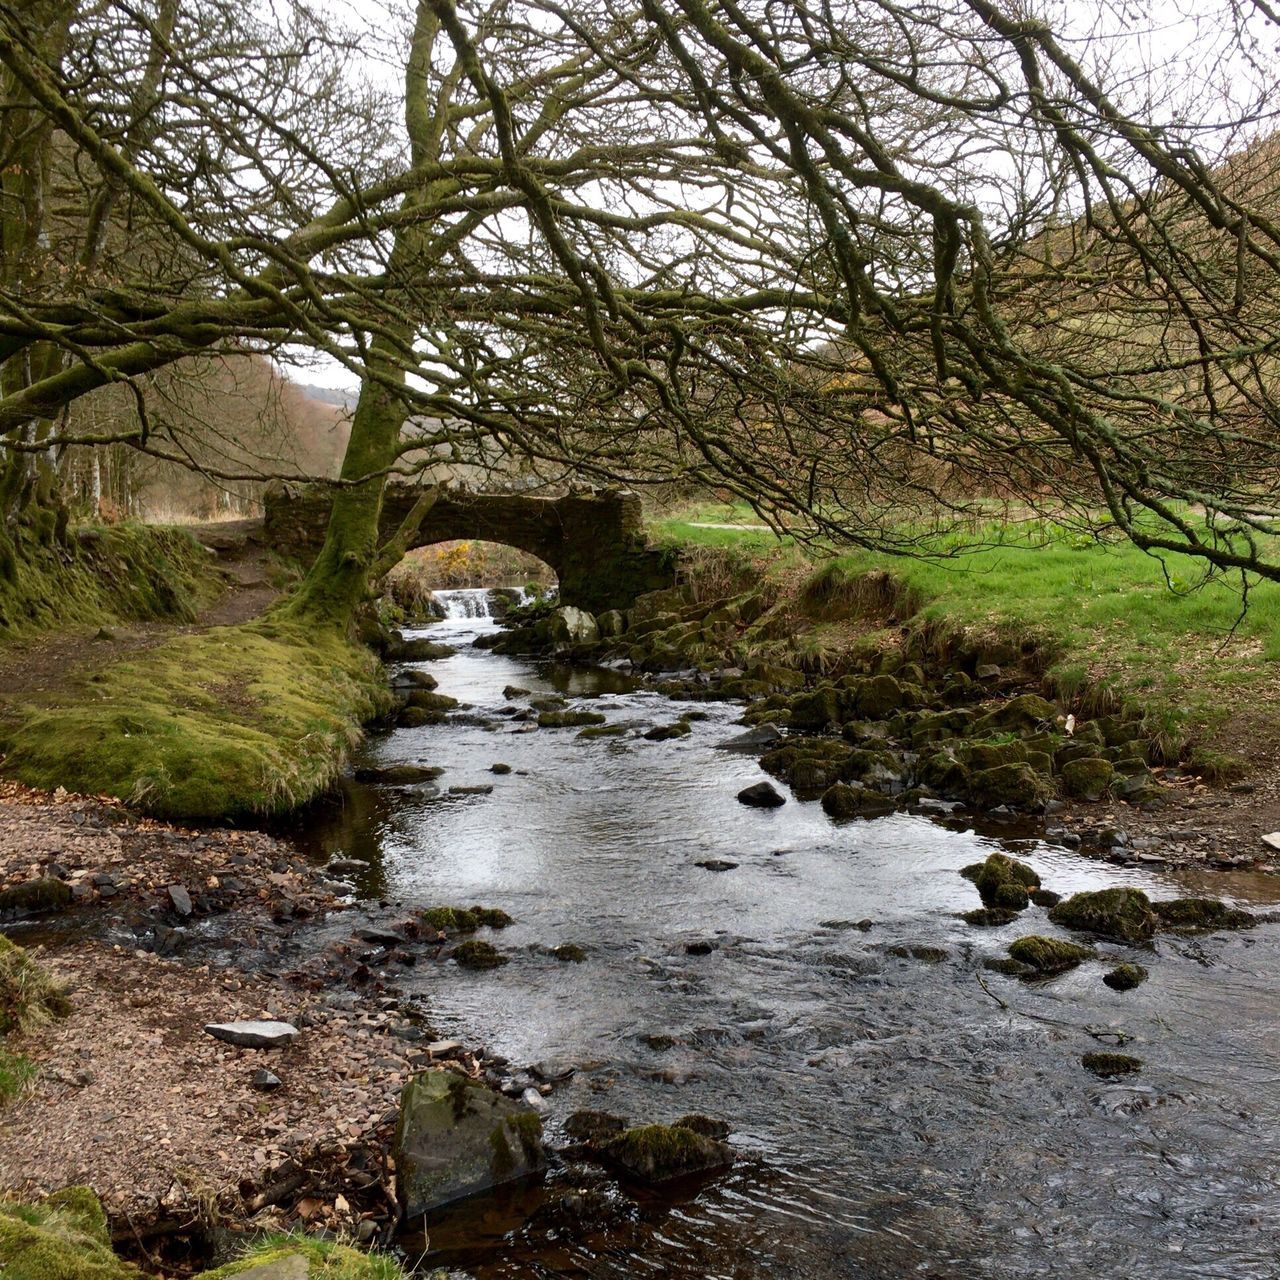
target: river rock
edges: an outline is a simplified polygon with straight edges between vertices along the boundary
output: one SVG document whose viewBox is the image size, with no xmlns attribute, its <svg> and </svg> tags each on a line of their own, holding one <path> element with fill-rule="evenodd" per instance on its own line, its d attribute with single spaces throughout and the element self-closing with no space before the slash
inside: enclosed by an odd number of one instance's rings
<svg viewBox="0 0 1280 1280">
<path fill-rule="evenodd" d="M 66 883 L 54 877 L 46 876 L 21 883 L 0 891 L 0 914 L 34 914 L 54 911 L 66 907 L 72 900 L 72 890 Z"/>
<path fill-rule="evenodd" d="M 655 1124 L 629 1129 L 608 1142 L 603 1152 L 609 1163 L 629 1178 L 646 1185 L 657 1185 L 684 1177 L 728 1167 L 734 1158 L 732 1149 L 723 1142 L 683 1127 Z"/>
<path fill-rule="evenodd" d="M 1133 943 L 1147 942 L 1154 936 L 1158 921 L 1147 895 L 1138 889 L 1118 887 L 1098 891 L 1077 893 L 1059 903 L 1049 910 L 1049 921 L 1061 927 Z"/>
<path fill-rule="evenodd" d="M 722 750 L 744 751 L 765 750 L 775 745 L 783 736 L 780 729 L 774 723 L 766 722 L 730 739 L 715 744 L 715 748 Z"/>
<path fill-rule="evenodd" d="M 168 886 L 167 892 L 174 909 L 180 916 L 187 917 L 193 913 L 193 905 L 188 891 L 181 883 Z"/>
<path fill-rule="evenodd" d="M 533 1111 L 451 1071 L 428 1071 L 411 1078 L 403 1090 L 395 1143 L 395 1157 L 402 1203 L 406 1217 L 415 1217 L 432 1209 L 543 1171 L 546 1164 L 539 1117 Z"/>
<path fill-rule="evenodd" d="M 408 668 L 396 673 L 392 678 L 390 683 L 393 690 L 406 691 L 417 689 L 435 690 L 438 686 L 438 682 L 432 674 L 424 670 L 416 668 Z"/>
<path fill-rule="evenodd" d="M 368 784 L 395 785 L 411 785 L 437 779 L 445 772 L 444 767 L 410 764 L 399 764 L 379 767 L 362 767 L 355 770 L 354 777 L 356 781 Z"/>
<path fill-rule="evenodd" d="M 296 1027 L 287 1022 L 270 1020 L 247 1020 L 228 1023 L 216 1023 L 206 1024 L 203 1029 L 215 1038 L 240 1047 L 257 1048 L 281 1048 L 291 1043 L 299 1033 Z"/>
<path fill-rule="evenodd" d="M 547 636 L 553 645 L 560 646 L 594 643 L 599 637 L 599 629 L 595 619 L 590 613 L 572 606 L 562 606 L 552 611 L 546 620 Z"/>
<path fill-rule="evenodd" d="M 750 807 L 767 808 L 774 808 L 782 806 L 786 803 L 785 799 L 769 781 L 761 781 L 745 788 L 738 792 L 737 797 L 739 802 Z"/>
<path fill-rule="evenodd" d="M 358 875 L 368 870 L 370 864 L 367 860 L 349 857 L 335 857 L 328 862 L 323 869 L 326 874 L 333 875 Z"/>
<path fill-rule="evenodd" d="M 694 863 L 697 867 L 714 872 L 726 872 L 738 868 L 738 863 L 723 859 L 708 859 Z"/>
</svg>

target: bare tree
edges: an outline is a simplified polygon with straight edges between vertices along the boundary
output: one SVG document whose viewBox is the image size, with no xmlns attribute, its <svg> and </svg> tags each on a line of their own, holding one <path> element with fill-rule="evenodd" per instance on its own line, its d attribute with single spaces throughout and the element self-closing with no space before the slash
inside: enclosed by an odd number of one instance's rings
<svg viewBox="0 0 1280 1280">
<path fill-rule="evenodd" d="M 1276 494 L 1271 378 L 1277 329 L 1276 147 L 1267 139 L 1274 73 L 1249 42 L 1276 34 L 1267 10 L 1228 9 L 1197 47 L 1202 62 L 1164 67 L 1107 4 L 1039 13 L 990 0 L 821 4 L 695 0 L 419 2 L 383 29 L 409 33 L 402 48 L 327 37 L 303 10 L 247 32 L 217 0 L 174 9 L 114 2 L 81 15 L 52 7 L 37 27 L 0 3 L 8 146 L 30 150 L 10 206 L 0 307 L 0 428 L 15 459 L 80 439 L 63 410 L 78 398 L 206 349 L 319 352 L 346 365 L 363 383 L 325 548 L 292 605 L 302 616 L 345 619 L 390 553 L 377 543 L 383 484 L 447 450 L 516 460 L 544 476 L 645 484 L 681 475 L 746 496 L 769 519 L 894 550 L 912 550 L 925 527 L 1007 492 L 1092 528 L 1104 521 L 1150 549 L 1188 551 L 1212 567 L 1280 575 L 1267 541 Z M 63 226 L 77 245 L 98 244 L 87 268 L 68 269 L 40 200 L 62 170 L 84 184 Z M 354 85 L 341 61 L 404 67 L 396 123 L 385 94 Z M 169 457 L 173 444 L 140 414 L 113 439 Z M 112 64 L 99 33 L 113 21 L 130 49 Z"/>
</svg>

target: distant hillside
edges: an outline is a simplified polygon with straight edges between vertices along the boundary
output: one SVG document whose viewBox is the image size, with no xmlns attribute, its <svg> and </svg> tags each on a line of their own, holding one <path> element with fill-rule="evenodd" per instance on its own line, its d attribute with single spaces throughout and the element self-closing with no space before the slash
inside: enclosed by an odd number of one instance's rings
<svg viewBox="0 0 1280 1280">
<path fill-rule="evenodd" d="M 295 383 L 294 385 L 309 399 L 351 411 L 355 409 L 358 391 L 327 387 L 316 384 Z"/>
</svg>

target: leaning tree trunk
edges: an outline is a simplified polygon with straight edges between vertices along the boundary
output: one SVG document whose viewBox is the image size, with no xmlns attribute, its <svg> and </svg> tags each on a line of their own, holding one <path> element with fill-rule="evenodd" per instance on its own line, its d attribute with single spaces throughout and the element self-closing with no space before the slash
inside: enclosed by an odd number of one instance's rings
<svg viewBox="0 0 1280 1280">
<path fill-rule="evenodd" d="M 287 607 L 288 616 L 323 626 L 345 628 L 368 597 L 371 579 L 378 563 L 381 518 L 387 471 L 397 461 L 401 432 L 407 415 L 403 399 L 385 382 L 368 378 L 363 382 L 340 475 L 343 484 L 336 491 L 323 547 Z"/>
</svg>

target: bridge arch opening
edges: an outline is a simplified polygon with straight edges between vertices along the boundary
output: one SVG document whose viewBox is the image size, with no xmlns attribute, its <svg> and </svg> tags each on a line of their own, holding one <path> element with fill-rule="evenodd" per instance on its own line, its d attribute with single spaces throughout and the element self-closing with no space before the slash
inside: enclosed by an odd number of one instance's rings
<svg viewBox="0 0 1280 1280">
<path fill-rule="evenodd" d="M 424 621 L 465 608 L 471 617 L 479 613 L 496 616 L 503 610 L 503 602 L 512 603 L 519 599 L 534 598 L 558 590 L 557 572 L 550 564 L 529 552 L 505 543 L 475 539 L 452 539 L 412 548 L 386 578 L 385 595 L 408 621 Z M 460 600 L 460 596 L 479 595 L 479 601 Z"/>
</svg>

